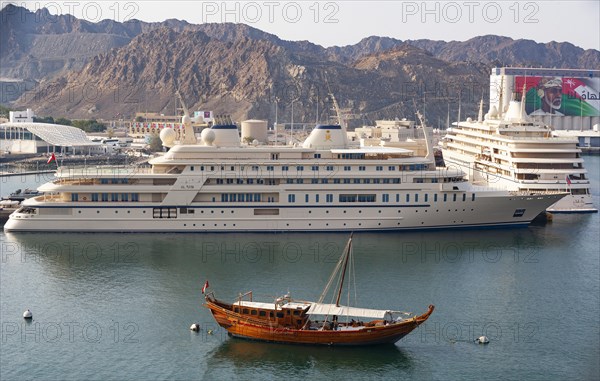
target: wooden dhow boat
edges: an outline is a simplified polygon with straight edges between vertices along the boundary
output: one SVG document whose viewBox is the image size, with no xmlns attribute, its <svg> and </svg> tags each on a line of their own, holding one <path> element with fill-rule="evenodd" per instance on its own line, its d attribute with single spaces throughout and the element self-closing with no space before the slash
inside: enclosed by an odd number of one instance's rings
<svg viewBox="0 0 600 381">
<path fill-rule="evenodd" d="M 344 253 L 338 262 L 318 302 L 293 300 L 289 294 L 269 303 L 253 301 L 251 291 L 239 296 L 235 302 L 227 303 L 216 299 L 213 292 L 205 294 L 205 306 L 210 310 L 218 324 L 229 332 L 229 336 L 270 342 L 323 345 L 370 345 L 397 342 L 427 320 L 434 310 L 434 305 L 429 305 L 427 312 L 417 316 L 407 312 L 361 308 L 339 305 L 352 249 L 352 235 L 345 248 Z M 338 288 L 334 303 L 322 303 L 330 287 L 337 278 Z M 207 287 L 208 281 L 202 291 Z"/>
</svg>

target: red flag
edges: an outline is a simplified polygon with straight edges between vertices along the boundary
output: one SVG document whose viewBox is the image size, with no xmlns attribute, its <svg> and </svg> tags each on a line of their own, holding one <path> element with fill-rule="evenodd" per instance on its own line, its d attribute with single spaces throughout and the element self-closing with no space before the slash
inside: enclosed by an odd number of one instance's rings
<svg viewBox="0 0 600 381">
<path fill-rule="evenodd" d="M 204 294 L 206 290 L 209 286 L 209 284 L 208 280 L 206 280 L 204 285 L 202 289 L 202 294 Z"/>
<path fill-rule="evenodd" d="M 566 176 L 566 181 L 569 186 L 571 185 L 571 180 L 569 175 Z"/>
<path fill-rule="evenodd" d="M 53 161 L 56 161 L 56 158 L 54 153 L 52 153 L 51 157 L 47 160 L 47 164 L 49 164 Z"/>
</svg>

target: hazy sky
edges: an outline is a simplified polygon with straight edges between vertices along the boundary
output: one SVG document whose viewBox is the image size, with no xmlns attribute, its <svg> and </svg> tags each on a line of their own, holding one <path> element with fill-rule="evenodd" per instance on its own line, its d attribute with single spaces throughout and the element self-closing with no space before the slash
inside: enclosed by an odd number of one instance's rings
<svg viewBox="0 0 600 381">
<path fill-rule="evenodd" d="M 69 13 L 89 21 L 108 19 L 124 21 L 134 18 L 146 21 L 161 21 L 171 18 L 182 19 L 195 24 L 207 22 L 240 22 L 274 34 L 285 40 L 307 40 L 325 46 L 354 44 L 365 37 L 373 35 L 394 37 L 401 40 L 412 39 L 458 40 L 463 41 L 478 35 L 493 34 L 534 40 L 538 42 L 566 41 L 587 49 L 600 49 L 600 1 L 378 1 L 182 1 L 178 0 L 146 1 L 110 1 L 16 1 L 2 2 L 23 5 L 32 10 L 45 6 L 49 8 L 51 13 Z"/>
</svg>

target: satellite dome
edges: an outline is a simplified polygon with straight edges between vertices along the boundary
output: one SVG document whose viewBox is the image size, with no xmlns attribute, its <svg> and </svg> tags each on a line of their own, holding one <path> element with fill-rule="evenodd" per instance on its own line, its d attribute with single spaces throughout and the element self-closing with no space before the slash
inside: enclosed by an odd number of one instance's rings
<svg viewBox="0 0 600 381">
<path fill-rule="evenodd" d="M 191 124 L 191 119 L 189 115 L 184 115 L 182 118 L 182 124 L 184 125 Z"/>
<path fill-rule="evenodd" d="M 201 133 L 201 138 L 204 143 L 204 144 L 209 146 L 213 144 L 215 140 L 216 136 L 214 131 L 208 128 L 205 128 Z"/>
<path fill-rule="evenodd" d="M 176 137 L 176 132 L 171 128 L 165 128 L 161 131 L 159 136 L 161 140 L 163 145 L 167 147 L 172 147 L 174 144 Z"/>
</svg>

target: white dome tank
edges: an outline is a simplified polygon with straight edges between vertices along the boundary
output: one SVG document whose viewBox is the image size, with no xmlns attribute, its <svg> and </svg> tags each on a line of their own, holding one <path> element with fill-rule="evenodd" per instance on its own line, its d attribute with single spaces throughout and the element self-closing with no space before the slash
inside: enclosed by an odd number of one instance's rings
<svg viewBox="0 0 600 381">
<path fill-rule="evenodd" d="M 308 137 L 303 144 L 303 148 L 323 149 L 342 148 L 347 148 L 348 144 L 348 139 L 346 134 L 346 130 L 339 125 L 317 125 Z"/>
<path fill-rule="evenodd" d="M 246 120 L 241 123 L 241 136 L 242 142 L 248 144 L 253 141 L 256 140 L 261 143 L 267 143 L 267 121 L 263 120 Z"/>
<path fill-rule="evenodd" d="M 213 145 L 220 147 L 240 147 L 241 143 L 240 137 L 237 126 L 234 124 L 216 124 L 209 129 L 214 132 L 215 136 L 213 143 Z"/>
</svg>

